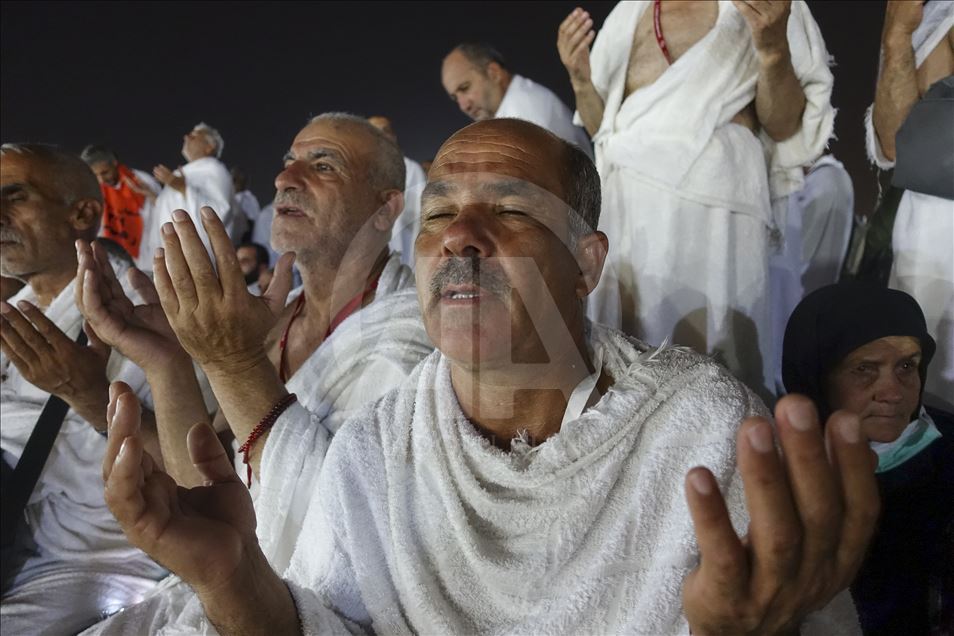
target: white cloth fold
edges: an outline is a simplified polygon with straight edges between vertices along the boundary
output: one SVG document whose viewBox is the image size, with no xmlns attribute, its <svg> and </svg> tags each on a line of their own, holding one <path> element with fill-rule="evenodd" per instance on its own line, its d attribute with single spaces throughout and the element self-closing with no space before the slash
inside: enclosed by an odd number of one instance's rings
<svg viewBox="0 0 954 636">
<path fill-rule="evenodd" d="M 344 621 L 336 629 L 361 628 L 383 634 L 490 633 L 510 634 L 593 633 L 687 634 L 689 628 L 680 608 L 683 577 L 697 564 L 697 546 L 682 489 L 686 471 L 699 464 L 709 467 L 727 493 L 731 516 L 740 530 L 747 524 L 740 481 L 735 470 L 734 435 L 744 416 L 765 413 L 765 406 L 722 368 L 702 356 L 675 349 L 653 351 L 613 330 L 596 327 L 593 347 L 604 354 L 603 367 L 616 381 L 599 402 L 533 450 L 518 438 L 509 453 L 492 446 L 463 415 L 451 385 L 449 363 L 438 351 L 427 358 L 401 387 L 348 422 L 336 436 L 317 484 L 302 536 L 286 575 L 307 635 L 322 633 L 334 623 L 330 608 Z M 802 634 L 858 634 L 857 622 L 844 592 L 837 602 L 802 625 Z M 314 420 L 287 424 L 300 433 L 287 444 L 307 444 L 304 439 L 318 439 Z"/>
<path fill-rule="evenodd" d="M 547 88 L 521 75 L 514 74 L 509 85 L 495 114 L 494 118 L 515 118 L 535 123 L 568 142 L 579 146 L 588 156 L 593 157 L 593 149 L 585 130 L 573 121 L 573 114 L 557 95 Z"/>
<path fill-rule="evenodd" d="M 102 612 L 113 611 L 123 605 L 137 602 L 165 571 L 129 544 L 105 503 L 102 476 L 102 460 L 107 440 L 75 412 L 69 409 L 25 510 L 27 521 L 36 548 L 15 579 L 0 608 L 4 629 L 14 633 L 41 631 L 55 624 L 74 631 L 99 620 Z M 29 383 L 5 355 L 0 354 L 0 441 L 5 460 L 15 466 L 51 394 Z M 42 312 L 71 339 L 76 339 L 84 321 L 74 302 L 74 280 Z M 113 350 L 105 368 L 108 381 L 125 381 L 149 409 L 152 404 L 143 371 Z M 138 298 L 125 279 L 122 260 L 109 258 L 128 296 Z M 9 300 L 14 305 L 23 299 L 37 305 L 37 298 L 29 284 Z M 62 588 L 74 602 L 68 603 L 54 591 Z"/>
<path fill-rule="evenodd" d="M 163 188 L 153 205 L 151 220 L 144 227 L 143 237 L 137 267 L 151 273 L 154 250 L 162 245 L 161 227 L 164 223 L 172 221 L 172 213 L 177 209 L 183 209 L 189 213 L 208 252 L 212 255 L 210 242 L 199 215 L 201 206 L 210 206 L 222 221 L 232 241 L 236 243 L 238 228 L 245 229 L 245 217 L 241 217 L 241 224 L 237 225 L 239 213 L 234 200 L 233 184 L 230 173 L 224 164 L 214 157 L 202 157 L 181 167 L 175 173 L 185 178 L 185 194 L 167 185 Z"/>
</svg>

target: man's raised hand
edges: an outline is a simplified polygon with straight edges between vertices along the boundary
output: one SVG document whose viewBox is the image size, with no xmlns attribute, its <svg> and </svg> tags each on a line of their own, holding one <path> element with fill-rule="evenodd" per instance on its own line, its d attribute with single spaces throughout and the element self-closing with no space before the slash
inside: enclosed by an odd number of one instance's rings
<svg viewBox="0 0 954 636">
<path fill-rule="evenodd" d="M 591 81 L 591 73 L 589 49 L 595 38 L 596 33 L 592 28 L 594 22 L 587 12 L 578 7 L 561 23 L 558 32 L 557 46 L 560 58 L 569 73 L 571 81 L 574 85 L 585 85 Z"/>
<path fill-rule="evenodd" d="M 140 427 L 140 408 L 138 400 L 126 384 L 118 382 L 110 386 L 110 401 L 107 413 L 109 432 L 103 463 L 106 502 L 131 543 L 199 590 L 224 585 L 234 574 L 249 551 L 258 550 L 255 534 L 255 515 L 249 492 L 239 479 L 214 431 L 207 424 L 197 424 L 189 432 L 188 443 L 192 462 L 205 479 L 205 485 L 190 489 L 178 487 L 172 478 L 156 466 L 154 459 L 144 450 Z"/>
<path fill-rule="evenodd" d="M 165 223 L 162 228 L 164 250 L 157 252 L 154 264 L 156 286 L 163 309 L 172 327 L 186 351 L 208 372 L 239 373 L 263 359 L 265 339 L 283 309 L 291 286 L 293 254 L 285 254 L 279 259 L 272 282 L 261 297 L 248 292 L 234 248 L 221 221 L 210 207 L 202 207 L 201 212 L 202 223 L 208 235 L 215 258 L 214 266 L 189 215 L 178 209 L 173 214 L 174 223 Z"/>
<path fill-rule="evenodd" d="M 163 312 L 155 287 L 149 277 L 136 268 L 131 268 L 127 275 L 134 288 L 144 301 L 142 305 L 133 305 L 118 281 L 102 246 L 95 242 L 91 245 L 79 239 L 76 243 L 78 262 L 75 297 L 76 305 L 87 321 L 104 342 L 115 348 L 143 369 L 162 368 L 178 357 L 186 356 Z"/>
<path fill-rule="evenodd" d="M 750 522 L 748 536 L 740 540 L 731 525 L 726 505 L 710 472 L 700 467 L 687 474 L 686 491 L 701 554 L 701 564 L 687 577 L 683 590 L 684 610 L 693 634 L 778 634 L 797 633 L 799 623 L 810 613 L 823 607 L 850 584 L 861 564 L 880 509 L 873 456 L 860 432 L 858 416 L 841 411 L 831 416 L 822 432 L 813 404 L 803 396 L 786 396 L 776 406 L 776 421 L 783 455 L 777 453 L 771 426 L 764 418 L 748 418 L 740 428 L 737 441 L 739 471 L 743 481 Z"/>
<path fill-rule="evenodd" d="M 735 7 L 745 20 L 751 33 L 755 49 L 761 54 L 788 54 L 787 26 L 791 10 L 791 0 L 732 0 Z"/>
</svg>

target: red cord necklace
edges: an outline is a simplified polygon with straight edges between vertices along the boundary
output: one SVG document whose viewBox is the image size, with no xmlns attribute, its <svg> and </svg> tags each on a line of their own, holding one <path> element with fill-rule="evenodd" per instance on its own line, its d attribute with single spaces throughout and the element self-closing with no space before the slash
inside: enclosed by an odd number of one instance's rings
<svg viewBox="0 0 954 636">
<path fill-rule="evenodd" d="M 653 15 L 654 19 L 654 31 L 657 42 L 664 56 L 669 64 L 672 65 L 673 60 L 669 51 L 662 31 L 661 22 L 661 0 L 654 0 L 654 11 Z"/>
<path fill-rule="evenodd" d="M 365 295 L 377 289 L 380 273 L 368 285 L 364 290 L 352 298 L 333 318 L 324 336 L 326 340 L 337 327 L 361 306 Z M 280 352 L 279 369 L 279 375 L 282 382 L 286 384 L 288 380 L 286 354 L 287 342 L 292 324 L 302 310 L 304 303 L 304 290 L 297 299 L 295 308 L 284 330 L 279 343 Z"/>
</svg>

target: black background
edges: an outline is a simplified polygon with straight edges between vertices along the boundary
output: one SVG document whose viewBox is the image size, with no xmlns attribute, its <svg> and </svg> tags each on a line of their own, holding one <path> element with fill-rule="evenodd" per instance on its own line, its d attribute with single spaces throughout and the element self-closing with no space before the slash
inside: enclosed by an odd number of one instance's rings
<svg viewBox="0 0 954 636">
<path fill-rule="evenodd" d="M 405 154 L 419 160 L 430 159 L 445 138 L 469 121 L 448 98 L 440 84 L 441 58 L 460 40 L 485 40 L 496 44 L 515 71 L 551 88 L 573 108 L 572 92 L 555 47 L 557 27 L 576 2 L 5 2 L 0 6 L 0 124 L 3 141 L 40 141 L 57 143 L 76 151 L 92 141 L 113 147 L 127 165 L 149 171 L 155 164 L 180 165 L 181 136 L 201 120 L 219 129 L 225 138 L 224 162 L 244 168 L 263 206 L 274 196 L 273 181 L 289 143 L 310 115 L 330 110 L 391 116 Z M 811 0 L 809 4 L 836 62 L 833 103 L 838 109 L 832 151 L 846 164 L 855 181 L 856 213 L 870 212 L 877 193 L 876 177 L 865 157 L 863 112 L 873 99 L 884 2 L 876 1 Z M 582 4 L 600 26 L 614 2 L 587 2 Z"/>
</svg>

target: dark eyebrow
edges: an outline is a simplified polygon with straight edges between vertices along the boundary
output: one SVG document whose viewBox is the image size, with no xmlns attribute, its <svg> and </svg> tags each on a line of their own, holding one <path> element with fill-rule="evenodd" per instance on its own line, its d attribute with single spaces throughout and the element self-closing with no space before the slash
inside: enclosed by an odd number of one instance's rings
<svg viewBox="0 0 954 636">
<path fill-rule="evenodd" d="M 27 190 L 26 184 L 17 182 L 11 184 L 5 185 L 0 188 L 0 196 L 6 197 L 19 192 Z"/>
<path fill-rule="evenodd" d="M 487 197 L 500 198 L 508 196 L 519 196 L 536 199 L 540 197 L 540 192 L 537 187 L 519 179 L 507 179 L 479 185 L 480 194 Z M 460 188 L 457 184 L 446 181 L 431 181 L 426 186 L 422 194 L 422 198 L 447 197 Z"/>
<path fill-rule="evenodd" d="M 446 181 L 430 181 L 425 187 L 422 193 L 422 200 L 426 198 L 444 197 L 448 196 L 457 189 L 456 185 Z"/>
</svg>

